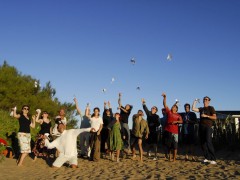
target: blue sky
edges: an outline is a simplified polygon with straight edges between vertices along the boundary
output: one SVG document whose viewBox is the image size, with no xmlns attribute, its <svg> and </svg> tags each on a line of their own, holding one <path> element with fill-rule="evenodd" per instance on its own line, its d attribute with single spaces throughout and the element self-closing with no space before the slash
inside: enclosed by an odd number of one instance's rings
<svg viewBox="0 0 240 180">
<path fill-rule="evenodd" d="M 239 81 L 240 53 L 240 1 L 236 0 L 186 0 L 182 1 L 176 0 L 91 0 L 87 1 L 79 0 L 54 0 L 50 1 L 44 0 L 39 1 L 15 0 L 10 1 L 0 0 L 0 63 L 7 59 L 8 64 L 14 66 L 23 74 L 30 75 L 34 78 L 39 79 L 43 87 L 49 80 L 56 91 L 56 97 L 63 102 L 72 102 L 74 94 L 78 99 L 80 106 L 83 110 L 87 102 L 91 102 L 92 108 L 97 106 L 103 109 L 103 102 L 108 100 L 112 102 L 113 112 L 117 112 L 117 103 L 118 93 L 121 92 L 123 105 L 128 103 L 134 106 L 132 114 L 136 113 L 141 108 L 141 98 L 145 98 L 149 108 L 155 104 L 158 108 L 163 108 L 161 93 L 166 92 L 168 105 L 172 106 L 176 99 L 180 100 L 180 106 L 179 111 L 183 111 L 183 105 L 187 102 L 191 104 L 195 98 L 201 98 L 206 95 L 212 98 L 211 104 L 218 110 L 240 110 L 239 99 L 240 85 Z M 137 64 L 132 65 L 129 60 L 134 57 Z M 167 57 L 168 53 L 172 54 L 172 60 L 168 62 Z M 103 88 L 107 89 L 106 93 L 102 93 Z M 116 80 L 111 83 L 113 76 Z M 140 90 L 135 89 L 140 86 Z"/>
</svg>

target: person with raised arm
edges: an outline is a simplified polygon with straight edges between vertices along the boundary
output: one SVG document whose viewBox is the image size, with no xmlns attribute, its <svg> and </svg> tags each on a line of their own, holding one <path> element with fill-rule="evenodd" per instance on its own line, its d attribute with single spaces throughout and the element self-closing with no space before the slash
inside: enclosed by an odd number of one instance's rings
<svg viewBox="0 0 240 180">
<path fill-rule="evenodd" d="M 185 110 L 185 113 L 183 115 L 183 141 L 185 145 L 185 160 L 187 160 L 189 159 L 188 155 L 192 154 L 192 160 L 195 161 L 196 161 L 195 156 L 194 158 L 195 153 L 195 149 L 194 146 L 196 143 L 196 139 L 194 133 L 194 125 L 198 123 L 197 121 L 197 117 L 195 113 L 190 111 L 190 104 L 186 103 L 184 106 Z"/>
<path fill-rule="evenodd" d="M 43 144 L 44 138 L 44 134 L 48 134 L 50 135 L 52 134 L 51 121 L 48 117 L 49 115 L 47 111 L 43 111 L 42 114 L 42 118 L 40 119 L 36 119 L 36 122 L 39 123 L 41 128 L 36 138 L 35 143 L 33 150 L 34 156 L 35 154 L 34 160 L 38 159 L 36 158 L 39 157 L 44 157 L 49 155 L 46 146 L 45 148 Z"/>
<path fill-rule="evenodd" d="M 142 98 L 142 105 L 145 112 L 147 116 L 147 121 L 149 129 L 150 132 L 147 140 L 148 148 L 147 153 L 150 158 L 150 149 L 153 148 L 154 152 L 154 156 L 153 160 L 157 160 L 157 150 L 158 138 L 159 134 L 158 132 L 158 128 L 160 124 L 159 120 L 159 116 L 156 113 L 158 112 L 158 108 L 155 106 L 154 105 L 151 109 L 151 112 L 147 107 L 146 102 L 144 98 Z"/>
<path fill-rule="evenodd" d="M 124 108 L 122 105 L 121 99 L 122 95 L 123 94 L 119 93 L 118 103 L 119 107 L 118 108 L 120 109 L 121 123 L 122 128 L 124 128 L 126 130 L 127 134 L 126 140 L 124 141 L 124 145 L 127 150 L 128 153 L 130 153 L 130 132 L 128 123 L 128 119 L 130 114 L 133 107 L 134 106 L 132 106 L 128 104 L 126 104 Z"/>
<path fill-rule="evenodd" d="M 33 115 L 31 120 L 29 116 L 29 112 L 30 108 L 28 105 L 23 105 L 22 108 L 21 113 L 17 115 L 16 108 L 14 108 L 12 109 L 14 118 L 18 119 L 19 125 L 20 126 L 17 135 L 19 143 L 20 149 L 21 154 L 18 160 L 17 159 L 17 164 L 18 166 L 22 166 L 23 161 L 28 154 L 31 153 L 31 147 L 30 143 L 31 141 L 30 126 L 32 128 L 35 128 L 35 120 L 38 120 L 40 113 L 38 110 L 37 115 Z"/>
<path fill-rule="evenodd" d="M 91 116 L 90 112 L 90 108 L 91 107 L 87 106 L 86 111 L 86 115 L 90 121 L 91 127 L 95 129 L 95 132 L 91 132 L 90 141 L 90 152 L 91 150 L 90 157 L 89 161 L 99 161 L 100 159 L 100 149 L 101 137 L 101 133 L 100 135 L 103 125 L 103 121 L 101 116 L 100 115 L 100 109 L 97 107 L 94 108 L 94 112 Z"/>
<path fill-rule="evenodd" d="M 203 99 L 203 101 L 204 107 L 200 107 L 198 108 L 197 109 L 196 104 L 198 100 L 194 100 L 192 107 L 192 110 L 200 113 L 199 133 L 200 141 L 202 149 L 204 154 L 204 158 L 205 158 L 203 161 L 204 163 L 217 164 L 216 159 L 214 148 L 212 141 L 212 137 L 213 129 L 212 130 L 213 123 L 217 118 L 216 113 L 214 107 L 209 105 L 209 104 L 211 100 L 212 99 L 207 96 L 206 95 Z"/>
<path fill-rule="evenodd" d="M 107 153 L 109 148 L 109 141 L 108 143 L 109 137 L 109 131 L 108 126 L 111 122 L 113 120 L 113 116 L 111 104 L 108 100 L 108 102 L 104 102 L 104 106 L 103 119 L 103 127 L 101 133 L 101 152 L 103 153 Z"/>
<path fill-rule="evenodd" d="M 166 94 L 164 93 L 162 93 L 163 99 L 163 105 L 166 111 L 167 115 L 167 121 L 165 127 L 165 142 L 168 149 L 169 159 L 169 161 L 171 161 L 175 162 L 176 160 L 178 144 L 178 124 L 182 124 L 183 122 L 181 115 L 180 115 L 177 113 L 178 109 L 177 103 L 175 103 L 170 110 L 166 102 Z M 172 152 L 173 157 L 171 160 L 171 150 Z"/>
<path fill-rule="evenodd" d="M 85 156 L 90 157 L 90 149 L 89 144 L 90 136 L 90 132 L 89 132 L 86 131 L 81 133 L 79 139 L 80 137 L 80 157 L 84 158 L 83 157 Z M 91 126 L 91 125 L 87 116 L 86 117 L 86 111 L 85 109 L 85 114 L 83 115 L 82 116 L 82 111 L 80 109 L 80 107 L 79 107 L 77 98 L 76 97 L 72 100 L 74 100 L 76 107 L 76 109 L 78 113 L 80 116 L 81 121 L 80 128 L 90 128 Z M 87 107 L 89 106 L 87 103 Z"/>
</svg>

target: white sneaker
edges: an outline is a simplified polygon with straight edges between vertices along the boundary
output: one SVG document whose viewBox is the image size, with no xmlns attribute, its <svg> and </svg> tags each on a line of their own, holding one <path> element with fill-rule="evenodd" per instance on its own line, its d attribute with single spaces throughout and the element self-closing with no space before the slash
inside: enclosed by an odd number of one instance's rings
<svg viewBox="0 0 240 180">
<path fill-rule="evenodd" d="M 210 161 L 210 164 L 215 165 L 218 163 L 215 161 Z"/>
<path fill-rule="evenodd" d="M 155 161 L 158 159 L 155 157 L 152 159 Z"/>
<path fill-rule="evenodd" d="M 209 162 L 209 160 L 205 159 L 202 161 L 205 163 Z"/>
</svg>

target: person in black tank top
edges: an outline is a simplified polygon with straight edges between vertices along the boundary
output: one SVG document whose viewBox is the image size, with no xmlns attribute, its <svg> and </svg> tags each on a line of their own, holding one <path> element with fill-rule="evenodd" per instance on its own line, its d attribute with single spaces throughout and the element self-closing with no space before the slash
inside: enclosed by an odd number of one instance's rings
<svg viewBox="0 0 240 180">
<path fill-rule="evenodd" d="M 40 112 L 37 113 L 37 115 L 33 115 L 31 120 L 28 115 L 30 109 L 28 105 L 24 105 L 22 108 L 22 110 L 21 114 L 17 114 L 16 112 L 16 108 L 14 108 L 12 109 L 14 118 L 18 119 L 19 123 L 19 128 L 18 137 L 21 154 L 17 162 L 18 167 L 19 166 L 22 166 L 23 161 L 27 155 L 31 152 L 30 142 L 31 140 L 30 127 L 35 128 L 35 120 L 39 118 Z"/>
<path fill-rule="evenodd" d="M 33 149 L 33 152 L 35 156 L 34 159 L 35 161 L 37 158 L 38 157 L 43 157 L 47 156 L 50 152 L 44 145 L 44 135 L 46 134 L 51 135 L 51 122 L 48 118 L 48 113 L 47 111 L 43 111 L 42 116 L 43 117 L 35 122 L 40 123 L 40 126 L 41 128 L 36 138 L 35 145 Z"/>
</svg>

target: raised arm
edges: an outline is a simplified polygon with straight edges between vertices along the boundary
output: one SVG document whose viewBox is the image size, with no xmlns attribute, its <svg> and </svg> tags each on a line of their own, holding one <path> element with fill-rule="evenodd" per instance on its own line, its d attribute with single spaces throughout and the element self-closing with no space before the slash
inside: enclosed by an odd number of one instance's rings
<svg viewBox="0 0 240 180">
<path fill-rule="evenodd" d="M 150 111 L 148 109 L 146 105 L 146 102 L 144 98 L 141 99 L 143 107 L 143 108 L 147 116 L 151 115 L 150 114 Z"/>
<path fill-rule="evenodd" d="M 41 111 L 40 110 L 35 112 L 37 112 L 37 114 L 32 116 L 32 118 L 30 126 L 33 128 L 35 128 L 35 122 L 39 120 L 40 115 Z"/>
<path fill-rule="evenodd" d="M 78 104 L 77 98 L 76 97 L 72 100 L 74 100 L 76 107 L 77 112 L 79 113 L 80 117 L 82 117 L 82 114 Z"/>
<path fill-rule="evenodd" d="M 16 111 L 16 107 L 14 108 L 12 108 L 13 113 L 13 117 L 17 119 L 21 118 L 20 117 L 20 114 L 17 114 Z"/>
<path fill-rule="evenodd" d="M 192 110 L 196 112 L 199 112 L 199 109 L 197 108 L 196 107 L 197 100 L 194 100 L 192 106 Z"/>
<path fill-rule="evenodd" d="M 108 105 L 110 113 L 110 116 L 113 117 L 113 114 L 111 105 L 110 101 L 108 101 Z"/>
<path fill-rule="evenodd" d="M 120 109 L 121 105 L 122 107 L 121 100 L 121 93 L 119 93 L 118 104 Z"/>
<path fill-rule="evenodd" d="M 104 110 L 108 109 L 107 108 L 107 102 L 104 102 Z"/>
<path fill-rule="evenodd" d="M 166 94 L 164 93 L 162 93 L 163 99 L 163 104 L 164 108 L 168 108 L 166 101 Z"/>
<path fill-rule="evenodd" d="M 89 103 L 88 103 L 85 110 L 85 115 L 89 120 L 91 118 L 90 109 Z"/>
</svg>

